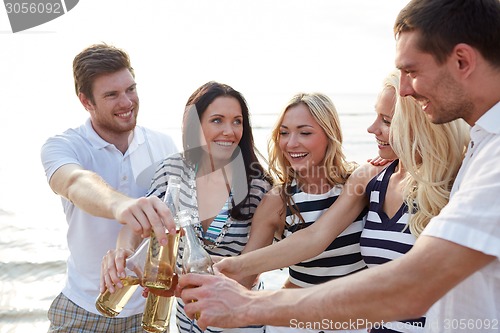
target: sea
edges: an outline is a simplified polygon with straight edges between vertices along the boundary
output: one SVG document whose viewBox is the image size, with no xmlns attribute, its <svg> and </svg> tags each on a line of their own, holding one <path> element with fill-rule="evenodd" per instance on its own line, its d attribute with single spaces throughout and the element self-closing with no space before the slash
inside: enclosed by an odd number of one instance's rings
<svg viewBox="0 0 500 333">
<path fill-rule="evenodd" d="M 297 92 L 322 91 L 333 100 L 339 114 L 344 137 L 343 147 L 348 160 L 362 163 L 377 154 L 375 139 L 365 130 L 375 118 L 374 105 L 383 79 L 393 67 L 394 45 L 392 25 L 397 13 L 407 1 L 401 0 L 238 0 L 202 0 L 178 1 L 152 0 L 88 0 L 80 2 L 68 13 L 47 23 L 23 32 L 12 33 L 6 13 L 0 8 L 0 333 L 40 333 L 48 330 L 47 311 L 53 298 L 61 291 L 64 281 L 68 251 L 66 241 L 67 226 L 59 197 L 50 190 L 40 160 L 40 147 L 47 138 L 84 122 L 87 116 L 74 93 L 71 63 L 75 54 L 91 43 L 108 42 L 129 51 L 135 71 L 141 103 L 138 124 L 170 134 L 181 148 L 180 124 L 185 101 L 198 86 L 210 80 L 214 80 L 229 84 L 244 94 L 250 107 L 252 126 L 257 147 L 265 157 L 270 131 L 283 105 Z M 264 273 L 266 289 L 279 289 L 287 274 L 286 269 Z"/>
</svg>

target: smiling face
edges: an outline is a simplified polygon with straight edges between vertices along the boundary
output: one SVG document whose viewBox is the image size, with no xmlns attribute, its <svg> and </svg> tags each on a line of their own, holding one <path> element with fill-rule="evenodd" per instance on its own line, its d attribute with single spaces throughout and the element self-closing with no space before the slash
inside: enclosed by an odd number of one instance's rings
<svg viewBox="0 0 500 333">
<path fill-rule="evenodd" d="M 289 108 L 284 115 L 283 119 L 280 126 L 279 141 L 279 147 L 282 153 L 295 171 L 300 173 L 304 176 L 313 167 L 322 166 L 328 144 L 328 138 L 324 131 L 314 118 L 305 104 L 301 103 Z"/>
<path fill-rule="evenodd" d="M 90 99 L 83 94 L 79 94 L 80 100 L 89 113 L 94 130 L 105 140 L 118 146 L 124 140 L 128 140 L 128 136 L 135 126 L 139 108 L 139 100 L 136 89 L 136 84 L 132 75 L 128 69 L 124 69 L 117 72 L 98 76 L 94 81 L 92 90 L 95 103 L 92 103 Z"/>
<path fill-rule="evenodd" d="M 396 159 L 397 157 L 392 148 L 389 142 L 390 128 L 395 106 L 395 90 L 392 88 L 386 87 L 379 95 L 375 108 L 376 118 L 373 124 L 367 128 L 368 132 L 375 135 L 379 150 L 378 152 L 379 156 L 385 159 Z"/>
<path fill-rule="evenodd" d="M 243 119 L 241 107 L 237 99 L 232 97 L 217 97 L 207 108 L 201 117 L 202 138 L 206 141 L 202 143 L 206 148 L 208 152 L 214 160 L 226 160 L 230 159 L 234 151 L 238 145 L 243 134 Z"/>
<path fill-rule="evenodd" d="M 402 32 L 398 37 L 396 52 L 396 65 L 401 71 L 400 91 L 402 96 L 410 96 L 414 97 L 432 122 L 437 124 L 444 123 L 460 118 L 464 119 L 470 123 L 473 106 L 469 100 L 467 95 L 454 75 L 458 73 L 455 67 L 460 65 L 460 63 L 453 53 L 443 64 L 439 64 L 431 54 L 423 52 L 418 49 L 418 42 L 420 35 L 418 31 Z"/>
</svg>

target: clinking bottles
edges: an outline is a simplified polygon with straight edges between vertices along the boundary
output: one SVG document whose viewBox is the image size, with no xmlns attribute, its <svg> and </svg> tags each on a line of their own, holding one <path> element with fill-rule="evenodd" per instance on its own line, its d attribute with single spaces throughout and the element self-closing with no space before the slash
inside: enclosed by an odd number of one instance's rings
<svg viewBox="0 0 500 333">
<path fill-rule="evenodd" d="M 145 239 L 132 256 L 128 257 L 126 260 L 126 270 L 125 268 L 126 277 L 121 279 L 123 286 L 122 288 L 116 288 L 114 293 L 112 293 L 108 290 L 100 294 L 97 299 L 95 305 L 97 310 L 106 317 L 114 317 L 118 315 L 129 300 L 138 287 L 141 281 L 143 273 L 142 270 L 146 257 L 149 245 L 149 239 Z"/>
<path fill-rule="evenodd" d="M 166 246 L 161 246 L 158 241 L 156 235 L 152 232 L 150 239 L 150 244 L 147 259 L 144 268 L 144 276 L 143 283 L 145 287 L 166 290 L 171 288 L 174 271 L 180 234 L 179 230 L 174 234 L 167 234 L 168 242 Z M 179 209 L 179 200 L 181 179 L 177 176 L 170 176 L 168 179 L 168 184 L 164 199 L 175 220 Z"/>
<path fill-rule="evenodd" d="M 164 246 L 160 246 L 155 235 L 151 234 L 151 244 L 149 248 L 148 257 L 145 267 L 145 274 L 144 285 L 150 288 L 174 290 L 177 284 L 177 276 L 175 273 L 175 269 L 178 246 L 181 231 L 177 228 L 175 235 L 167 234 L 168 243 Z M 141 325 L 145 331 L 155 333 L 168 332 L 172 308 L 175 298 L 174 296 L 170 297 L 159 296 L 150 291 L 147 298 L 143 314 Z M 179 211 L 180 177 L 174 176 L 170 176 L 168 180 L 168 186 L 165 195 L 164 200 L 171 212 L 178 227 L 177 211 Z"/>
<path fill-rule="evenodd" d="M 153 333 L 169 332 L 169 327 L 172 309 L 175 300 L 175 296 L 167 297 L 155 295 L 150 291 L 147 298 L 141 325 L 145 331 Z M 174 274 L 171 290 L 172 294 L 175 289 L 177 284 L 177 274 Z"/>
</svg>

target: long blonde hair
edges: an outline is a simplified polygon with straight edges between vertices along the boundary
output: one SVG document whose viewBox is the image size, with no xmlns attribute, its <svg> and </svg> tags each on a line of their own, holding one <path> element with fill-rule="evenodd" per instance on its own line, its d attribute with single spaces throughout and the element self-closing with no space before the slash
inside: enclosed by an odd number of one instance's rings
<svg viewBox="0 0 500 333">
<path fill-rule="evenodd" d="M 308 109 L 313 117 L 318 123 L 328 138 L 328 144 L 322 166 L 326 171 L 326 176 L 328 183 L 332 186 L 339 184 L 344 184 L 348 178 L 357 166 L 355 163 L 347 162 L 342 149 L 342 142 L 343 138 L 338 115 L 335 106 L 329 97 L 320 93 L 298 93 L 285 105 L 272 131 L 271 137 L 268 142 L 269 162 L 269 170 L 274 178 L 276 183 L 282 187 L 282 197 L 292 211 L 303 221 L 302 217 L 292 200 L 290 191 L 288 189 L 292 183 L 298 176 L 295 172 L 279 147 L 280 133 L 280 127 L 283 121 L 285 114 L 290 108 L 303 103 Z"/>
<path fill-rule="evenodd" d="M 400 97 L 399 90 L 400 71 L 394 71 L 384 80 L 384 87 L 394 89 L 396 96 L 395 110 L 390 129 L 390 143 L 392 148 L 407 172 L 403 194 L 410 213 L 409 227 L 412 234 L 418 237 L 432 217 L 438 215 L 443 207 L 448 203 L 451 188 L 462 162 L 469 140 L 468 125 L 461 119 L 443 124 L 433 124 L 423 112 L 421 107 L 413 97 Z"/>
</svg>

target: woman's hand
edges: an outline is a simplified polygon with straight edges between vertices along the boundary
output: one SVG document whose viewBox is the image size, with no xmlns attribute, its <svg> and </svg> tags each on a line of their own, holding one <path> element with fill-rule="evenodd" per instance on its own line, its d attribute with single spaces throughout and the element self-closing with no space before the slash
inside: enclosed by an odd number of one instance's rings
<svg viewBox="0 0 500 333">
<path fill-rule="evenodd" d="M 241 258 L 237 257 L 225 257 L 218 260 L 214 265 L 214 271 L 225 275 L 228 277 L 237 281 L 241 281 L 247 276 L 243 274 L 242 275 L 240 261 Z"/>
<path fill-rule="evenodd" d="M 370 163 L 375 166 L 383 166 L 387 164 L 392 162 L 394 160 L 392 159 L 385 159 L 379 156 L 376 157 L 372 159 L 368 159 L 367 162 Z"/>
<path fill-rule="evenodd" d="M 120 288 L 124 287 L 120 279 L 126 277 L 125 268 L 126 262 L 125 260 L 135 252 L 133 250 L 120 248 L 121 249 L 117 249 L 109 250 L 103 258 L 101 265 L 100 292 L 104 292 L 107 288 L 112 294 L 115 290 L 115 287 Z"/>
</svg>

